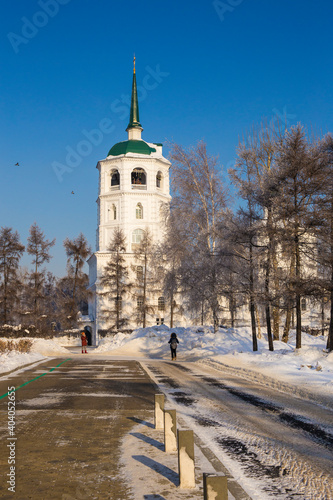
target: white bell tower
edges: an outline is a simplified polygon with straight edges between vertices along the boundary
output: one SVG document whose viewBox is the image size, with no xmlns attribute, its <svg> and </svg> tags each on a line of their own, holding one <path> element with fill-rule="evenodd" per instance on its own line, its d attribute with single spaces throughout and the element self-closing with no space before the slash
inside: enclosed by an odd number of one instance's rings
<svg viewBox="0 0 333 500">
<path fill-rule="evenodd" d="M 89 286 L 94 295 L 89 304 L 89 314 L 93 323 L 94 339 L 96 343 L 98 330 L 107 328 L 100 316 L 99 279 L 105 265 L 111 258 L 111 254 L 108 250 L 115 228 L 122 229 L 126 237 L 126 260 L 129 265 L 134 263 L 134 250 L 143 235 L 143 231 L 149 229 L 155 243 L 162 242 L 164 234 L 163 206 L 170 203 L 171 197 L 169 191 L 169 171 L 171 164 L 162 154 L 162 144 L 145 142 L 141 139 L 142 127 L 139 120 L 139 112 L 134 57 L 134 62 L 130 118 L 127 129 L 128 139 L 113 146 L 104 160 L 99 161 L 96 167 L 99 171 L 98 218 L 96 252 L 88 259 L 89 269 Z M 129 317 L 134 317 L 134 310 L 136 306 L 134 302 L 127 307 L 133 308 L 133 313 L 127 311 Z M 155 324 L 155 315 L 150 320 L 150 324 Z M 141 325 L 132 324 L 131 328 Z"/>
</svg>

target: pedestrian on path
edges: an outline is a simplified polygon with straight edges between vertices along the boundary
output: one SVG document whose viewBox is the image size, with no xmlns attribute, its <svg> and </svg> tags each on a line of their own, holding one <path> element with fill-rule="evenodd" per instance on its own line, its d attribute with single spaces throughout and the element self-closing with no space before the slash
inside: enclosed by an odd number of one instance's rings
<svg viewBox="0 0 333 500">
<path fill-rule="evenodd" d="M 81 334 L 82 351 L 82 353 L 87 353 L 86 346 L 87 348 L 87 342 L 88 344 L 87 340 L 86 335 L 84 331 L 82 331 Z"/>
<path fill-rule="evenodd" d="M 170 338 L 168 342 L 170 345 L 171 353 L 171 357 L 172 361 L 174 358 L 176 361 L 176 354 L 177 344 L 179 344 L 179 342 L 176 333 L 172 332 Z"/>
</svg>

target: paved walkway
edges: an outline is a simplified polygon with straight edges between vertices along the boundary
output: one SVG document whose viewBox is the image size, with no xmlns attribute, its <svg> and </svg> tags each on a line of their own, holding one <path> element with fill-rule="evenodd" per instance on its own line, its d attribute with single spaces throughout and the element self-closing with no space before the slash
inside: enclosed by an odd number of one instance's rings
<svg viewBox="0 0 333 500">
<path fill-rule="evenodd" d="M 0 379 L 0 397 L 8 393 L 8 387 L 15 386 L 16 426 L 14 436 L 10 436 L 7 422 L 8 396 L 0 398 L 0 435 L 1 439 L 0 452 L 0 498 L 20 500 L 84 500 L 88 499 L 115 500 L 155 500 L 202 499 L 202 466 L 206 472 L 214 472 L 213 460 L 197 446 L 196 451 L 197 485 L 195 490 L 178 490 L 178 467 L 177 454 L 165 454 L 163 432 L 154 429 L 154 395 L 158 390 L 154 383 L 137 361 L 77 355 L 69 352 L 69 357 L 57 358 L 43 362 L 18 373 L 14 372 Z M 15 443 L 15 493 L 8 491 L 8 478 L 10 449 L 8 443 Z M 235 498 L 229 494 L 229 500 Z"/>
<path fill-rule="evenodd" d="M 59 499 L 63 500 L 78 499 L 124 499 L 131 498 L 119 464 L 121 440 L 140 420 L 150 420 L 156 388 L 137 362 L 131 361 L 91 360 L 80 356 L 66 361 L 60 358 L 45 362 L 16 376 L 8 376 L 7 381 L 0 381 L 0 396 L 8 392 L 8 386 L 18 386 L 30 382 L 16 391 L 16 493 L 9 492 L 3 478 L 9 471 L 7 460 L 9 450 L 7 446 L 9 434 L 7 423 L 7 397 L 1 399 L 1 447 L 0 451 L 2 476 L 0 486 L 0 498 L 5 499 Z M 50 372 L 50 368 L 62 364 Z"/>
</svg>

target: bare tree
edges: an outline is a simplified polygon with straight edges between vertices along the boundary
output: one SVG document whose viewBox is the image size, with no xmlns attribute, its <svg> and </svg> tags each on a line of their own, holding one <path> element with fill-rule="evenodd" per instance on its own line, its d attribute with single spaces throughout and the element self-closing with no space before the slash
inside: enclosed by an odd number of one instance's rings
<svg viewBox="0 0 333 500">
<path fill-rule="evenodd" d="M 251 151 L 246 150 L 240 143 L 239 151 L 239 155 L 234 169 L 230 169 L 229 173 L 234 183 L 237 187 L 240 195 L 246 203 L 246 207 L 239 209 L 238 214 L 233 223 L 234 231 L 230 233 L 236 244 L 236 254 L 239 261 L 246 265 L 242 268 L 247 272 L 242 274 L 248 283 L 244 285 L 249 297 L 253 351 L 258 351 L 256 317 L 256 302 L 257 298 L 256 287 L 256 271 L 258 268 L 258 263 L 256 251 L 260 237 L 260 232 L 258 228 L 258 222 L 261 219 L 260 208 L 258 213 L 258 204 L 255 197 L 256 181 L 256 165 L 253 161 Z M 269 339 L 270 349 L 272 345 Z"/>
<path fill-rule="evenodd" d="M 39 315 L 43 313 L 40 309 L 40 303 L 43 302 L 44 298 L 42 291 L 44 280 L 45 282 L 46 271 L 40 268 L 44 263 L 49 262 L 52 257 L 50 254 L 50 249 L 55 243 L 55 238 L 51 242 L 47 240 L 43 232 L 35 222 L 30 228 L 29 233 L 27 249 L 27 253 L 33 257 L 32 262 L 34 269 L 30 274 L 30 278 L 33 286 L 33 304 L 32 309 L 34 320 L 38 328 Z"/>
<path fill-rule="evenodd" d="M 67 276 L 62 280 L 63 292 L 63 296 L 65 300 L 65 307 L 67 319 L 69 324 L 74 324 L 80 307 L 80 303 L 88 299 L 88 292 L 87 288 L 88 282 L 88 277 L 83 271 L 83 267 L 88 257 L 91 253 L 91 249 L 85 236 L 81 233 L 80 233 L 77 238 L 72 239 L 66 238 L 63 243 L 66 252 L 67 260 Z"/>
<path fill-rule="evenodd" d="M 295 263 L 295 275 L 290 285 L 294 297 L 296 312 L 296 348 L 301 348 L 301 296 L 311 293 L 311 284 L 314 278 L 314 272 L 311 276 L 311 260 L 314 261 L 314 252 L 316 248 L 315 236 L 317 220 L 315 211 L 316 205 L 316 198 L 321 190 L 321 178 L 320 174 L 321 168 L 320 154 L 317 148 L 308 140 L 302 127 L 298 125 L 285 133 L 284 139 L 280 142 L 276 158 L 277 167 L 275 172 L 274 187 L 276 193 L 275 200 L 275 212 L 279 218 L 288 223 L 280 226 L 281 239 L 290 252 L 290 257 Z M 306 261 L 306 273 L 304 264 Z"/>
<path fill-rule="evenodd" d="M 319 196 L 317 201 L 318 209 L 318 217 L 322 223 L 319 227 L 317 233 L 319 244 L 318 258 L 321 271 L 321 281 L 320 285 L 321 291 L 321 303 L 324 304 L 326 298 L 330 304 L 330 315 L 328 336 L 327 343 L 327 348 L 329 352 L 333 351 L 333 139 L 332 135 L 328 135 L 318 145 L 323 158 L 321 171 L 322 181 L 322 196 Z M 322 316 L 324 313 L 324 307 L 322 307 Z"/>
</svg>

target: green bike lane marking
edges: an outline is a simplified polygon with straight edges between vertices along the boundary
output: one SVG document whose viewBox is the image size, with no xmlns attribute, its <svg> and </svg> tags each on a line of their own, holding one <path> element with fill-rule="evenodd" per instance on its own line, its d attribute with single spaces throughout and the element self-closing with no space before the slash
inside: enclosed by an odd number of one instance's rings
<svg viewBox="0 0 333 500">
<path fill-rule="evenodd" d="M 14 389 L 15 392 L 19 389 L 36 380 L 44 376 L 53 371 L 64 363 L 72 359 L 73 358 L 67 358 L 67 359 L 63 361 L 54 367 L 49 370 L 49 371 L 42 374 L 30 380 L 19 386 Z M 8 392 L 1 396 L 0 395 L 0 399 L 2 399 L 8 396 Z M 12 392 L 11 390 L 10 392 Z"/>
</svg>

